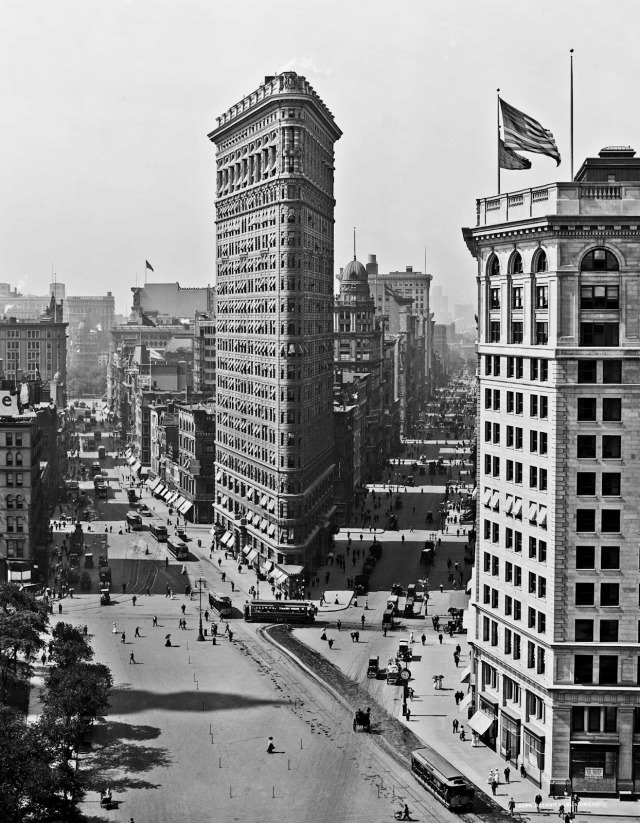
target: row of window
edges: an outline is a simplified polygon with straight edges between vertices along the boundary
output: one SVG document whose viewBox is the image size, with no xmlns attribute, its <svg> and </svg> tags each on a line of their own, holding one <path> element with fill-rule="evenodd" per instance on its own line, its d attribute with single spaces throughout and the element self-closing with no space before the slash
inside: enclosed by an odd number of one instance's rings
<svg viewBox="0 0 640 823">
<path fill-rule="evenodd" d="M 546 660 L 545 649 L 537 645 L 531 641 L 527 641 L 527 668 L 535 669 L 538 674 L 543 674 L 546 669 Z M 505 627 L 503 635 L 504 642 L 503 649 L 505 655 L 512 655 L 514 660 L 519 660 L 521 656 L 522 646 L 520 635 Z M 483 617 L 483 641 L 487 642 L 494 646 L 499 646 L 499 631 L 497 621 L 491 620 L 487 617 Z M 483 687 L 491 684 L 483 683 Z"/>
<path fill-rule="evenodd" d="M 593 496 L 597 495 L 596 484 L 597 477 L 596 472 L 578 472 L 576 476 L 576 491 L 578 496 Z M 621 496 L 621 473 L 617 472 L 603 472 L 600 479 L 601 493 L 602 496 Z"/>
<path fill-rule="evenodd" d="M 619 285 L 583 285 L 580 289 L 580 310 L 614 311 L 619 309 Z M 535 299 L 534 308 L 538 310 L 549 309 L 548 285 L 535 285 Z M 524 308 L 524 288 L 520 285 L 512 285 L 511 292 L 510 308 L 516 311 Z M 501 308 L 500 287 L 491 287 L 489 297 L 491 310 L 497 310 Z"/>
<path fill-rule="evenodd" d="M 585 347 L 619 347 L 619 323 L 613 322 L 580 322 L 579 345 Z M 546 345 L 548 341 L 548 322 L 535 322 L 534 334 L 532 342 L 533 345 Z M 510 325 L 509 344 L 524 344 L 524 324 L 520 321 L 513 321 Z M 489 343 L 501 343 L 501 321 L 489 321 Z"/>
<path fill-rule="evenodd" d="M 546 613 L 538 611 L 534 607 L 529 607 L 527 621 L 528 628 L 532 629 L 541 634 L 546 633 Z M 490 605 L 492 609 L 497 610 L 499 607 L 499 591 L 487 585 L 483 585 L 483 604 Z"/>
<path fill-rule="evenodd" d="M 548 489 L 548 472 L 546 468 L 541 468 L 534 466 L 529 466 L 529 488 L 545 491 Z M 520 461 L 506 460 L 506 467 L 505 478 L 507 482 L 512 482 L 518 485 L 523 485 L 523 465 Z M 484 459 L 484 474 L 498 479 L 500 475 L 500 457 L 485 454 Z"/>
<path fill-rule="evenodd" d="M 548 309 L 549 305 L 548 294 L 548 285 L 535 285 L 535 300 L 534 307 L 539 310 Z M 511 298 L 510 305 L 511 309 L 516 310 L 523 309 L 524 303 L 524 287 L 521 285 L 515 285 L 511 287 Z M 491 287 L 489 297 L 491 310 L 495 310 L 500 309 L 500 287 Z"/>
<path fill-rule="evenodd" d="M 528 358 L 529 364 L 529 379 L 544 382 L 548 381 L 548 367 L 549 361 L 545 359 L 535 358 Z M 509 356 L 506 358 L 507 366 L 506 374 L 507 378 L 523 379 L 524 375 L 524 357 L 520 356 Z M 486 375 L 501 376 L 501 357 L 498 355 L 485 355 L 484 359 Z"/>
<path fill-rule="evenodd" d="M 595 621 L 591 619 L 576 619 L 574 622 L 574 636 L 576 642 L 595 642 L 596 638 L 594 630 L 595 625 Z M 618 642 L 619 636 L 619 620 L 600 620 L 598 626 L 598 642 Z"/>
<path fill-rule="evenodd" d="M 578 435 L 576 453 L 578 459 L 597 459 L 597 441 L 598 439 L 596 435 Z M 621 436 L 617 435 L 602 435 L 601 440 L 601 455 L 602 459 L 621 459 Z"/>
<path fill-rule="evenodd" d="M 529 397 L 529 412 L 531 417 L 539 417 L 545 420 L 548 416 L 548 395 L 531 394 Z M 522 392 L 506 391 L 506 411 L 511 414 L 522 415 L 524 411 L 524 395 Z M 501 407 L 501 391 L 498 389 L 493 389 L 485 388 L 485 409 L 499 411 Z"/>
<path fill-rule="evenodd" d="M 578 383 L 585 384 L 594 384 L 598 383 L 598 365 L 600 361 L 602 365 L 602 384 L 619 384 L 623 383 L 622 373 L 623 365 L 623 360 L 618 360 L 608 359 L 601 361 L 594 359 L 578 360 Z"/>
<path fill-rule="evenodd" d="M 619 265 L 617 257 L 610 250 L 603 248 L 596 248 L 586 253 L 580 262 L 579 271 L 584 272 L 619 272 Z M 540 249 L 533 255 L 531 273 L 547 272 L 548 268 L 547 256 L 544 250 Z M 524 270 L 522 256 L 518 251 L 514 251 L 509 259 L 508 270 L 509 274 L 522 274 Z M 496 254 L 491 254 L 487 262 L 486 272 L 489 277 L 496 277 L 500 275 L 500 262 Z"/>
<path fill-rule="evenodd" d="M 532 453 L 547 454 L 548 448 L 548 436 L 546 432 L 539 432 L 536 430 L 529 431 L 529 451 Z M 523 449 L 523 428 L 509 425 L 506 428 L 506 447 L 521 450 Z M 485 442 L 496 444 L 500 444 L 500 424 L 487 421 L 485 423 Z"/>
<path fill-rule="evenodd" d="M 621 530 L 621 511 L 618 509 L 602 509 L 600 512 L 600 532 L 605 533 L 619 533 Z M 598 531 L 596 527 L 596 509 L 576 509 L 576 532 L 594 533 Z"/>
<path fill-rule="evenodd" d="M 618 607 L 620 604 L 620 584 L 616 583 L 606 582 L 600 583 L 599 592 L 599 600 L 596 604 L 596 584 L 593 582 L 577 582 L 575 585 L 575 606 L 582 606 Z"/>
<path fill-rule="evenodd" d="M 579 545 L 575 547 L 575 569 L 596 569 L 596 546 L 592 545 Z M 620 546 L 610 546 L 604 545 L 600 547 L 600 563 L 599 568 L 605 570 L 620 570 Z M 640 567 L 640 551 L 639 553 L 639 569 Z"/>
<path fill-rule="evenodd" d="M 577 403 L 577 420 L 580 422 L 596 422 L 598 418 L 598 398 L 580 397 Z M 622 399 L 615 397 L 602 397 L 602 411 L 601 418 L 603 422 L 620 422 L 622 419 Z"/>
<path fill-rule="evenodd" d="M 542 599 L 546 598 L 547 583 L 546 578 L 533 572 L 528 572 L 528 589 L 529 593 Z M 522 567 L 515 565 L 510 561 L 505 561 L 505 582 L 510 583 L 517 587 L 521 587 L 522 583 Z M 483 564 L 484 572 L 494 577 L 499 577 L 500 573 L 500 558 L 487 552 L 483 552 Z M 545 542 L 543 556 L 540 548 L 541 560 L 546 560 L 546 544 Z M 536 547 L 534 542 L 534 553 L 533 557 L 535 558 Z M 493 608 L 497 608 L 497 604 Z"/>
</svg>

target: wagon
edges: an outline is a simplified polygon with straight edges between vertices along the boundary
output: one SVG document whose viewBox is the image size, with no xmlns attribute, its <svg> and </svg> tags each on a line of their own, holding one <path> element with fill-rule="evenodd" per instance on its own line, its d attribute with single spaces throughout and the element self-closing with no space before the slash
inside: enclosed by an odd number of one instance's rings
<svg viewBox="0 0 640 823">
<path fill-rule="evenodd" d="M 359 710 L 355 712 L 353 720 L 353 728 L 354 732 L 358 727 L 359 728 L 366 732 L 370 732 L 370 709 L 367 709 L 367 711 Z"/>
</svg>

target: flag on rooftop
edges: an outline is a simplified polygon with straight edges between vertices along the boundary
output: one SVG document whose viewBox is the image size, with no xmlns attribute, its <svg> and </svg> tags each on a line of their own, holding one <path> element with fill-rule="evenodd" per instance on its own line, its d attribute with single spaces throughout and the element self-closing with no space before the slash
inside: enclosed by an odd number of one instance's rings
<svg viewBox="0 0 640 823">
<path fill-rule="evenodd" d="M 553 134 L 548 130 L 542 127 L 540 123 L 524 113 L 507 104 L 504 100 L 500 99 L 503 122 L 504 144 L 508 148 L 544 154 L 556 160 L 558 166 L 561 159 Z"/>
<path fill-rule="evenodd" d="M 506 146 L 503 140 L 499 138 L 499 162 L 500 168 L 510 170 L 523 170 L 531 168 L 531 161 L 519 155 L 514 151 Z"/>
<path fill-rule="evenodd" d="M 146 269 L 150 270 L 153 272 L 155 271 L 147 259 L 145 262 L 146 264 Z"/>
</svg>

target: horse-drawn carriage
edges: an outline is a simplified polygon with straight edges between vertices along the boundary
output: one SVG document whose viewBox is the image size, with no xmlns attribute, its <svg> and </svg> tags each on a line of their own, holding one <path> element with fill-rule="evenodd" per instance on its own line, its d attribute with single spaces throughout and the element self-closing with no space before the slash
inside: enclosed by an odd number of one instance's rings
<svg viewBox="0 0 640 823">
<path fill-rule="evenodd" d="M 357 710 L 354 715 L 353 722 L 353 730 L 355 731 L 359 728 L 366 732 L 370 732 L 370 709 L 365 710 Z"/>
</svg>

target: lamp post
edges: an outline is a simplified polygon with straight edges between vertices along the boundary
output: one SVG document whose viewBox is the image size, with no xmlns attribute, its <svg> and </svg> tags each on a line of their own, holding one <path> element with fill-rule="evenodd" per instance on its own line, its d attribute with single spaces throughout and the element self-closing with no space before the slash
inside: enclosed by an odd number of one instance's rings
<svg viewBox="0 0 640 823">
<path fill-rule="evenodd" d="M 202 617 L 202 611 L 201 600 L 203 584 L 204 582 L 206 586 L 206 581 L 201 577 L 196 581 L 199 586 L 199 632 L 197 637 L 197 641 L 205 641 L 203 630 Z"/>
</svg>

